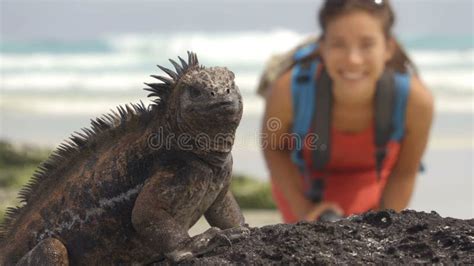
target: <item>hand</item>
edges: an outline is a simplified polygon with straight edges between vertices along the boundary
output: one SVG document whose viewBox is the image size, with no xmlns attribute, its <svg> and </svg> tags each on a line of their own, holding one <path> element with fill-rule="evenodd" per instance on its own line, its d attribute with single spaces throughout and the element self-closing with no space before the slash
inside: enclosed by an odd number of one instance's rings
<svg viewBox="0 0 474 266">
<path fill-rule="evenodd" d="M 332 211 L 341 216 L 343 216 L 344 213 L 342 209 L 338 204 L 330 202 L 322 202 L 317 204 L 308 212 L 304 218 L 305 221 L 314 221 L 318 220 L 321 215 L 322 214 L 326 211 Z"/>
</svg>

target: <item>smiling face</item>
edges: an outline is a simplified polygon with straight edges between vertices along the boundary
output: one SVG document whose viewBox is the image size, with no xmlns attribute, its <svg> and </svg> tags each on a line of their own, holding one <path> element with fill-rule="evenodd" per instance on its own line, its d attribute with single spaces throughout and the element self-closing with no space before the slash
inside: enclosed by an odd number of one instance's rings
<svg viewBox="0 0 474 266">
<path fill-rule="evenodd" d="M 364 11 L 354 11 L 341 15 L 331 20 L 327 25 L 323 39 L 321 42 L 321 55 L 324 61 L 327 71 L 333 82 L 336 99 L 339 95 L 353 99 L 350 101 L 356 101 L 359 99 L 367 99 L 371 97 L 375 91 L 376 83 L 384 71 L 385 65 L 392 55 L 393 45 L 391 40 L 387 39 L 383 31 L 382 23 L 380 19 Z"/>
</svg>

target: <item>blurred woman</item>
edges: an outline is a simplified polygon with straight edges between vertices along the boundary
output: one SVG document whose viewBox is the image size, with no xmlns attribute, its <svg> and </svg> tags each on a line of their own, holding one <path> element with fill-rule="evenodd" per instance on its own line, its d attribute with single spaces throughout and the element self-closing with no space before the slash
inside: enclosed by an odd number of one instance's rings
<svg viewBox="0 0 474 266">
<path fill-rule="evenodd" d="M 285 222 L 295 222 L 299 220 L 317 220 L 322 213 L 332 212 L 345 216 L 366 211 L 386 208 L 398 211 L 406 208 L 412 195 L 416 176 L 420 166 L 420 161 L 427 143 L 433 115 L 433 98 L 416 74 L 416 68 L 392 35 L 392 28 L 395 20 L 393 11 L 388 0 L 326 0 L 319 14 L 319 21 L 322 31 L 320 38 L 297 50 L 293 55 L 291 67 L 274 81 L 266 94 L 266 108 L 262 130 L 263 151 L 271 176 L 273 196 Z"/>
</svg>

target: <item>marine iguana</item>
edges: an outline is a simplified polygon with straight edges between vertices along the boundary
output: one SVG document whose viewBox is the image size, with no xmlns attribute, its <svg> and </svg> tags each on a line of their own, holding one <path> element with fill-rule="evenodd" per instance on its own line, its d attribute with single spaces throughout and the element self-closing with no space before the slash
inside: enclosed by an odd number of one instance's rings
<svg viewBox="0 0 474 266">
<path fill-rule="evenodd" d="M 136 264 L 149 263 L 166 257 L 175 262 L 204 253 L 219 245 L 229 244 L 230 240 L 244 236 L 249 233 L 238 205 L 228 189 L 231 181 L 232 160 L 231 151 L 236 129 L 241 119 L 243 106 L 239 90 L 234 81 L 234 74 L 225 67 L 215 67 L 207 68 L 199 65 L 196 54 L 189 52 L 187 62 L 179 57 L 180 64 L 170 59 L 176 72 L 158 65 L 169 77 L 151 75 L 162 82 L 146 84 L 153 102 L 147 109 L 143 103 L 118 106 L 118 110 L 91 121 L 91 128 L 74 133 L 69 140 L 54 151 L 48 160 L 40 165 L 29 184 L 20 191 L 19 196 L 23 206 L 8 209 L 5 221 L 0 231 L 0 265 L 94 264 Z M 187 231 L 203 214 L 212 228 L 192 238 Z"/>
</svg>

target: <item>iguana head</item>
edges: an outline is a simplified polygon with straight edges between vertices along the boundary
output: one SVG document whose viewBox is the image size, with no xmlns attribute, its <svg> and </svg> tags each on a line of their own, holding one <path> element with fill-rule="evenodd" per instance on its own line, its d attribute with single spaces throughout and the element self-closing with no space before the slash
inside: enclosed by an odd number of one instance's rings
<svg viewBox="0 0 474 266">
<path fill-rule="evenodd" d="M 224 132 L 228 132 L 227 127 L 232 126 L 236 127 L 240 120 L 242 112 L 242 100 L 239 90 L 234 81 L 234 74 L 225 67 L 214 67 L 210 68 L 195 68 L 188 71 L 181 79 L 178 85 L 179 94 L 179 108 L 183 121 L 191 124 L 195 124 L 195 129 L 206 131 L 209 126 L 220 129 Z"/>
<path fill-rule="evenodd" d="M 234 73 L 224 67 L 215 67 L 207 68 L 199 65 L 196 54 L 188 52 L 188 63 L 180 58 L 181 65 L 170 59 L 176 70 L 176 73 L 163 67 L 158 66 L 171 77 L 152 76 L 164 82 L 156 84 L 146 84 L 152 88 L 146 89 L 153 92 L 148 96 L 157 96 L 160 98 L 154 101 L 159 105 L 170 121 L 171 131 L 176 134 L 187 134 L 193 138 L 197 136 L 206 136 L 212 143 L 217 135 L 229 135 L 232 139 L 224 142 L 231 141 L 230 146 L 232 146 L 234 133 L 241 119 L 243 107 L 241 94 L 234 81 Z M 216 149 L 222 151 L 226 151 L 230 150 L 229 143 L 222 145 L 215 142 L 212 149 Z"/>
</svg>

